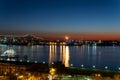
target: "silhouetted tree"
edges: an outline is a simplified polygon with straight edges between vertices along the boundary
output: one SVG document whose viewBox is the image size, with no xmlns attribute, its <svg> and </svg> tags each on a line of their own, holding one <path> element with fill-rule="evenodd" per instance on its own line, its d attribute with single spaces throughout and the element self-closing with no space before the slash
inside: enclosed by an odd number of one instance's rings
<svg viewBox="0 0 120 80">
<path fill-rule="evenodd" d="M 59 74 L 65 73 L 65 66 L 66 65 L 62 64 L 62 62 L 55 62 L 53 66 L 52 67 L 56 69 L 56 73 Z"/>
</svg>

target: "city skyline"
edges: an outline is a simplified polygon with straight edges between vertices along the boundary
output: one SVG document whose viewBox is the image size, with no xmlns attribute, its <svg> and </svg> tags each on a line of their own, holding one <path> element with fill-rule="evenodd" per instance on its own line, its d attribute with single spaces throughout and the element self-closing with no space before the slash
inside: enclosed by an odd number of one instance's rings
<svg viewBox="0 0 120 80">
<path fill-rule="evenodd" d="M 30 33 L 34 33 L 43 37 L 47 38 L 56 39 L 60 39 L 66 37 L 64 36 L 69 36 L 71 40 L 72 39 L 120 39 L 120 31 L 119 33 L 120 27 L 120 22 L 119 24 L 120 18 L 120 1 L 118 0 L 72 0 L 16 0 L 9 0 L 11 1 L 5 0 L 1 0 L 0 3 L 0 7 L 1 11 L 0 16 L 0 31 L 9 34 L 14 32 L 18 33 L 21 32 Z"/>
</svg>

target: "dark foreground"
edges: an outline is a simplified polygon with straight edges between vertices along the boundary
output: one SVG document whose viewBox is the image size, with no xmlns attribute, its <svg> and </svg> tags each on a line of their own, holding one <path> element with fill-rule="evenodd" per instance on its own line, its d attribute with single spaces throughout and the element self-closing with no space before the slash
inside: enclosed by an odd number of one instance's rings
<svg viewBox="0 0 120 80">
<path fill-rule="evenodd" d="M 49 64 L 44 62 L 40 63 L 34 62 L 30 62 L 14 61 L 2 61 L 4 60 L 0 61 L 0 76 L 6 76 L 7 79 L 4 80 L 25 80 L 25 79 L 29 80 L 30 77 L 34 78 L 31 80 L 49 80 L 47 79 L 52 80 L 48 78 L 51 78 L 47 76 L 51 75 L 52 76 L 57 75 L 58 78 L 55 80 L 62 80 L 63 75 L 69 75 L 68 77 L 82 76 L 80 75 L 84 76 L 99 77 L 99 78 L 102 77 L 106 77 L 113 78 L 117 77 L 120 78 L 120 72 L 107 70 L 90 69 L 82 68 L 69 67 L 65 67 L 61 62 L 54 62 L 54 64 L 49 65 Z M 53 69 L 56 71 L 51 72 L 51 69 Z M 35 78 L 40 77 L 37 79 Z M 0 80 L 2 80 L 1 78 Z"/>
<path fill-rule="evenodd" d="M 34 62 L 30 62 L 14 61 L 7 61 L 1 60 L 0 63 L 0 80 L 77 80 L 79 79 L 86 80 L 86 78 L 89 78 L 89 80 L 109 80 L 107 79 L 112 80 L 112 79 L 116 80 L 120 80 L 120 72 L 107 70 L 90 69 L 82 68 L 69 67 L 65 67 L 62 63 L 63 62 L 54 62 L 53 64 L 49 65 L 49 64 L 44 62 L 40 63 Z"/>
</svg>

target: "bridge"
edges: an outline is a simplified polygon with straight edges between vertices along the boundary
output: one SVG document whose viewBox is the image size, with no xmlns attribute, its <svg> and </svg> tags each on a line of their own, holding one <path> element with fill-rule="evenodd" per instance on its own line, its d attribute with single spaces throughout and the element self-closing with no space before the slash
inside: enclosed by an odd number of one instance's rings
<svg viewBox="0 0 120 80">
<path fill-rule="evenodd" d="M 30 34 L 27 34 L 23 35 L 0 35 L 0 37 L 5 37 L 12 38 L 16 38 L 21 37 L 19 38 L 25 37 L 23 38 L 27 37 L 26 38 L 28 37 L 37 39 L 44 40 L 44 38 L 40 37 Z"/>
</svg>

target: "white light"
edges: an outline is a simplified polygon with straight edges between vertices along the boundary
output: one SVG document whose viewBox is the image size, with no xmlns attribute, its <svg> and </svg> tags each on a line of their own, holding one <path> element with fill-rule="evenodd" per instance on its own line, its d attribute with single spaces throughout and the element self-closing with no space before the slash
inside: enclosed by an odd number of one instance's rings
<svg viewBox="0 0 120 80">
<path fill-rule="evenodd" d="M 26 61 L 29 63 L 29 60 Z"/>
<path fill-rule="evenodd" d="M 18 76 L 18 73 L 14 74 L 17 76 Z"/>
<path fill-rule="evenodd" d="M 105 65 L 105 69 L 108 69 L 107 65 L 106 67 Z"/>
<path fill-rule="evenodd" d="M 44 60 L 43 63 L 44 64 L 45 64 Z"/>
<path fill-rule="evenodd" d="M 3 60 L 2 57 L 0 60 Z"/>
<path fill-rule="evenodd" d="M 34 62 L 37 63 L 37 61 Z"/>
<path fill-rule="evenodd" d="M 22 62 L 22 60 L 19 61 Z"/>
<path fill-rule="evenodd" d="M 83 68 L 84 66 L 82 63 L 81 67 Z"/>
<path fill-rule="evenodd" d="M 15 59 L 11 59 L 11 61 L 17 61 Z"/>
<path fill-rule="evenodd" d="M 117 69 L 120 70 L 120 67 Z"/>
<path fill-rule="evenodd" d="M 51 63 L 54 64 L 54 62 Z"/>
<path fill-rule="evenodd" d="M 10 61 L 9 57 L 8 59 L 7 57 L 7 61 Z"/>
<path fill-rule="evenodd" d="M 69 65 L 72 67 L 73 67 L 73 64 Z"/>
<path fill-rule="evenodd" d="M 95 65 L 93 65 L 93 68 L 95 68 Z"/>
<path fill-rule="evenodd" d="M 28 76 L 32 75 L 30 74 L 32 73 L 28 73 Z"/>
</svg>

